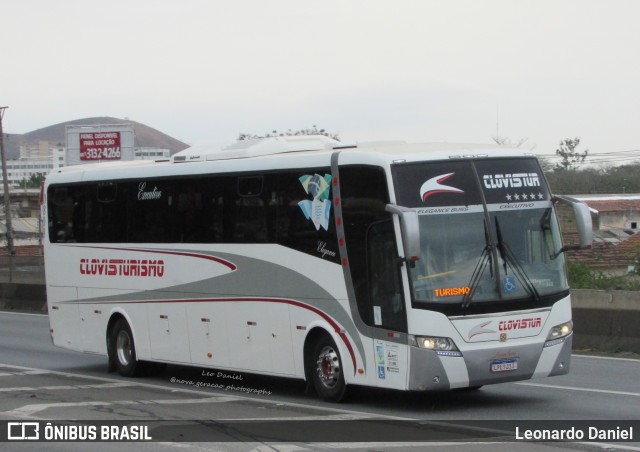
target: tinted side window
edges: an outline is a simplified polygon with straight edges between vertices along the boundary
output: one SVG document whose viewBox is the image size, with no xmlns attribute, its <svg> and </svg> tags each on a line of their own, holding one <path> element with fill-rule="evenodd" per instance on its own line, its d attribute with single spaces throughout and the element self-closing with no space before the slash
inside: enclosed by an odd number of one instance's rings
<svg viewBox="0 0 640 452">
<path fill-rule="evenodd" d="M 393 225 L 391 219 L 383 222 L 374 224 L 369 228 L 367 235 L 367 256 L 369 300 L 373 314 L 373 324 L 398 331 L 407 331 L 405 307 L 401 281 L 401 276 Z"/>
<path fill-rule="evenodd" d="M 153 178 L 131 181 L 117 181 L 49 188 L 48 202 L 50 242 L 68 241 L 106 243 L 277 243 L 314 256 L 339 263 L 334 217 L 330 194 L 331 178 L 328 168 L 258 174 L 222 175 L 170 178 Z"/>
<path fill-rule="evenodd" d="M 278 243 L 302 252 L 334 262 L 339 262 L 339 255 L 335 227 L 334 212 L 331 196 L 331 178 L 328 168 L 322 168 L 283 173 L 279 175 L 277 192 L 270 201 L 277 206 L 277 216 L 276 227 Z"/>
<path fill-rule="evenodd" d="M 395 245 L 394 239 L 387 234 L 382 235 L 385 240 L 373 239 L 369 250 L 367 241 L 370 228 L 378 223 L 390 220 L 392 215 L 385 211 L 385 207 L 389 200 L 387 181 L 383 169 L 379 167 L 367 166 L 346 166 L 340 168 L 340 181 L 345 237 L 352 279 L 359 312 L 362 319 L 368 325 L 381 325 L 378 318 L 374 318 L 374 303 L 379 303 L 380 283 L 376 282 L 375 288 L 373 279 L 379 276 L 378 271 L 388 267 L 380 263 L 381 253 L 385 250 L 391 250 Z M 403 322 L 394 321 L 392 326 L 402 327 Z M 389 240 L 393 240 L 393 246 L 389 246 Z M 394 259 L 395 255 L 388 256 L 388 259 Z M 377 237 L 382 233 L 371 235 Z M 374 252 L 375 257 L 368 256 Z M 389 280 L 395 281 L 395 276 Z"/>
</svg>

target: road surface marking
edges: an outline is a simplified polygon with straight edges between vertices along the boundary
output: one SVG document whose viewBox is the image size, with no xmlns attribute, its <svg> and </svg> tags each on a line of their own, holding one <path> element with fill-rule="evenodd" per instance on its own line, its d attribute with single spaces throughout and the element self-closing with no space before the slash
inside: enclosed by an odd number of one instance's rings
<svg viewBox="0 0 640 452">
<path fill-rule="evenodd" d="M 31 417 L 40 412 L 48 409 L 89 406 L 134 405 L 156 405 L 207 403 L 222 403 L 236 400 L 230 397 L 207 397 L 196 399 L 171 399 L 149 400 L 141 400 L 133 401 L 129 400 L 117 401 L 95 401 L 73 402 L 61 402 L 45 404 L 36 404 L 26 405 L 9 411 L 1 412 L 5 415 L 17 417 Z"/>
<path fill-rule="evenodd" d="M 576 387 L 555 385 L 535 383 L 523 382 L 513 383 L 517 385 L 548 388 L 586 392 L 602 393 L 606 394 L 619 395 L 627 396 L 640 397 L 640 393 L 630 392 L 625 391 L 607 390 L 591 388 L 582 388 Z"/>
<path fill-rule="evenodd" d="M 117 381 L 113 383 L 95 384 L 62 385 L 54 386 L 23 387 L 16 387 L 0 388 L 0 392 L 17 392 L 24 391 L 47 390 L 65 390 L 88 389 L 105 389 L 136 386 L 134 384 L 125 382 L 118 383 Z"/>
</svg>

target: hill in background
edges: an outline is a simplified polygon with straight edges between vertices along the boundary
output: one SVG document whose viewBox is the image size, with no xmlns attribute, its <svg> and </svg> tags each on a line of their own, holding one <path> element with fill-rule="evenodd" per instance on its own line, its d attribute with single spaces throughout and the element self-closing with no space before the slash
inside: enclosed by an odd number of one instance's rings
<svg viewBox="0 0 640 452">
<path fill-rule="evenodd" d="M 165 149 L 169 149 L 172 155 L 190 146 L 155 129 L 132 120 L 126 120 L 110 117 L 95 117 L 74 120 L 53 125 L 39 129 L 23 134 L 6 134 L 4 143 L 7 159 L 17 159 L 20 155 L 19 149 L 21 145 L 37 145 L 39 141 L 48 141 L 54 144 L 61 143 L 64 147 L 66 144 L 66 126 L 94 125 L 114 125 L 130 124 L 134 126 L 135 140 L 135 147 L 148 147 Z"/>
</svg>

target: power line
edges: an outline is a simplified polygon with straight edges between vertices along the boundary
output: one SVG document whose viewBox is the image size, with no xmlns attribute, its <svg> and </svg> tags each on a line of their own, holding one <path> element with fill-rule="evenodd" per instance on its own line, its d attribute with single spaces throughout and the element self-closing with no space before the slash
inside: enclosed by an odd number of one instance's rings
<svg viewBox="0 0 640 452">
<path fill-rule="evenodd" d="M 616 163 L 640 161 L 640 150 L 627 150 L 623 151 L 616 151 L 588 154 L 584 162 L 573 162 L 572 165 L 581 166 L 602 163 Z M 542 154 L 537 156 L 551 163 L 555 163 L 561 161 L 564 157 L 557 155 L 544 155 Z"/>
</svg>

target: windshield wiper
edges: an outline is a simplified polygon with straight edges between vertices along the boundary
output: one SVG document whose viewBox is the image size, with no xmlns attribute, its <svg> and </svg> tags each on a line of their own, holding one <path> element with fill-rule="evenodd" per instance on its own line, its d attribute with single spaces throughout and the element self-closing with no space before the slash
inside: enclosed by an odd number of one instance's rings
<svg viewBox="0 0 640 452">
<path fill-rule="evenodd" d="M 483 249 L 479 260 L 474 270 L 469 283 L 468 284 L 469 290 L 463 297 L 461 308 L 468 308 L 472 301 L 473 294 L 474 294 L 482 278 L 487 262 L 491 261 L 491 245 L 486 245 Z"/>
<path fill-rule="evenodd" d="M 528 276 L 526 272 L 509 246 L 506 241 L 503 240 L 498 218 L 496 215 L 495 219 L 497 239 L 498 240 L 497 247 L 504 264 L 504 273 L 507 274 L 507 263 L 509 263 L 514 270 L 516 276 L 520 282 L 534 299 L 536 302 L 540 300 L 540 295 Z"/>
<path fill-rule="evenodd" d="M 473 296 L 479 285 L 488 262 L 490 267 L 491 276 L 493 276 L 493 266 L 491 262 L 493 254 L 493 249 L 488 232 L 486 220 L 484 223 L 485 241 L 485 246 L 482 251 L 480 257 L 467 286 L 470 289 L 463 297 L 461 308 L 468 308 L 472 301 Z"/>
</svg>

